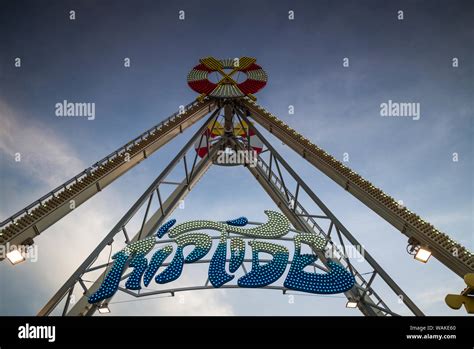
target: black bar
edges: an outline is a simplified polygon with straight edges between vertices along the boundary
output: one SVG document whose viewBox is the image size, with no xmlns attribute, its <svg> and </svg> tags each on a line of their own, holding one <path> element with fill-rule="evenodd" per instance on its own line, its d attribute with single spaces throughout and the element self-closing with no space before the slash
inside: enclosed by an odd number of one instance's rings
<svg viewBox="0 0 474 349">
<path fill-rule="evenodd" d="M 282 317 L 276 316 L 218 317 L 188 317 L 184 316 L 164 317 L 154 317 L 138 316 L 133 318 L 113 315 L 113 306 L 112 313 L 93 317 L 4 317 L 0 318 L 2 333 L 0 340 L 1 348 L 27 348 L 50 347 L 67 348 L 93 344 L 95 346 L 120 342 L 122 347 L 124 343 L 140 346 L 147 344 L 156 345 L 157 332 L 166 329 L 201 329 L 205 331 L 221 329 L 227 335 L 232 335 L 233 329 L 246 328 L 250 332 L 257 328 L 267 335 L 251 339 L 253 344 L 260 339 L 265 344 L 284 340 L 284 333 L 293 334 L 302 340 L 314 341 L 316 347 L 342 348 L 347 346 L 368 347 L 427 348 L 439 347 L 446 348 L 472 348 L 472 320 L 468 317 L 386 317 L 382 318 L 360 317 L 318 317 L 314 316 L 304 317 Z M 54 326 L 54 342 L 49 342 L 49 338 L 25 339 L 19 338 L 19 331 L 25 325 L 32 326 Z M 200 339 L 194 335 L 180 335 L 179 343 L 189 341 L 193 344 Z M 425 336 L 453 336 L 457 338 L 430 339 Z M 302 329 L 309 329 L 314 332 L 300 331 Z M 275 329 L 282 329 L 282 332 L 275 332 Z M 209 341 L 213 336 L 209 334 Z"/>
</svg>

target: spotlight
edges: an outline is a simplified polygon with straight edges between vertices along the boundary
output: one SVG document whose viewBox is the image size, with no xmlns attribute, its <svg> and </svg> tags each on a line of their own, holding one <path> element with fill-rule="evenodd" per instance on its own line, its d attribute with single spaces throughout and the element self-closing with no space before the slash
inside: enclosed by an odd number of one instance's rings
<svg viewBox="0 0 474 349">
<path fill-rule="evenodd" d="M 18 264 L 26 260 L 24 256 L 19 250 L 15 249 L 6 254 L 6 256 L 10 262 L 14 265 Z"/>
<path fill-rule="evenodd" d="M 18 264 L 26 260 L 25 256 L 28 247 L 33 245 L 34 243 L 33 238 L 29 238 L 24 241 L 21 245 L 7 253 L 6 256 L 10 262 L 14 265 Z"/>
<path fill-rule="evenodd" d="M 415 239 L 412 236 L 408 241 L 407 252 L 411 255 L 413 255 L 415 259 L 421 262 L 426 263 L 430 257 L 432 253 L 427 247 L 421 246 L 420 242 Z"/>
<path fill-rule="evenodd" d="M 102 314 L 106 314 L 111 312 L 109 307 L 107 303 L 102 303 L 98 308 L 99 313 Z"/>
<path fill-rule="evenodd" d="M 421 247 L 419 247 L 414 257 L 417 260 L 421 262 L 426 263 L 432 254 L 431 251 L 425 248 Z"/>
<path fill-rule="evenodd" d="M 359 303 L 355 300 L 351 299 L 350 298 L 346 304 L 346 308 L 357 308 L 358 304 Z"/>
</svg>

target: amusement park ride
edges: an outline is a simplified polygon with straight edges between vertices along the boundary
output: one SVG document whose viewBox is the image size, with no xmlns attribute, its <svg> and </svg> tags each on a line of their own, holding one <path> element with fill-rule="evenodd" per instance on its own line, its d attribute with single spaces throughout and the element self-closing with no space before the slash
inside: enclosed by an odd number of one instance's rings
<svg viewBox="0 0 474 349">
<path fill-rule="evenodd" d="M 1 223 L 0 228 L 0 245 L 31 245 L 35 237 L 177 136 L 210 113 L 204 123 L 167 166 L 43 308 L 39 312 L 40 317 L 49 315 L 56 309 L 61 309 L 62 315 L 92 315 L 97 310 L 104 310 L 115 293 L 119 291 L 135 297 L 218 287 L 226 288 L 255 287 L 282 290 L 294 290 L 319 294 L 344 293 L 348 300 L 347 307 L 356 307 L 366 316 L 396 315 L 374 290 L 374 279 L 386 285 L 415 316 L 424 314 L 367 251 L 363 251 L 364 273 L 360 272 L 347 256 L 346 249 L 362 246 L 355 237 L 334 215 L 262 134 L 254 123 L 260 125 L 409 238 L 409 252 L 424 263 L 431 255 L 462 278 L 474 272 L 474 257 L 472 253 L 366 180 L 256 103 L 255 93 L 266 85 L 267 75 L 254 59 L 247 57 L 219 60 L 207 56 L 188 75 L 188 85 L 200 94 L 196 100 Z M 249 222 L 244 217 L 224 222 L 194 221 L 177 224 L 166 220 L 212 164 L 227 166 L 239 164 L 222 161 L 222 155 L 244 154 L 242 165 L 247 168 L 276 204 L 281 212 L 266 211 L 268 223 Z M 166 268 L 154 278 L 157 283 L 165 284 L 178 278 L 185 263 L 209 263 L 209 278 L 203 286 L 147 292 L 141 289 L 142 280 L 146 287 L 160 268 Z M 115 240 L 123 239 L 127 246 L 114 254 L 114 261 L 97 265 L 97 258 Z M 472 276 L 469 288 L 454 300 L 458 308 L 463 304 L 472 308 Z M 236 284 L 226 284 L 232 280 L 225 267 L 228 262 L 231 274 L 241 267 L 246 271 Z M 126 225 L 139 214 L 140 228 L 132 238 Z M 295 252 L 290 262 L 287 248 L 268 241 L 288 241 L 295 244 Z M 261 251 L 272 254 L 273 259 L 263 266 L 259 264 L 258 255 Z M 88 288 L 85 283 L 85 276 L 92 271 L 102 273 Z M 290 268 L 283 286 L 269 286 L 281 277 L 287 264 Z M 301 198 L 303 194 L 318 208 L 317 213 L 304 207 Z M 182 171 L 182 181 L 170 181 L 169 174 L 180 167 Z M 220 242 L 211 259 L 204 259 L 214 240 Z M 313 254 L 299 254 L 301 243 L 309 245 Z M 76 287 L 83 291 L 80 299 L 72 303 L 71 298 Z M 165 185 L 173 185 L 173 191 L 166 197 L 160 189 Z M 7 257 L 12 261 L 22 259 L 14 249 Z M 195 249 L 184 258 L 183 247 L 194 245 Z M 252 252 L 252 259 L 245 259 L 246 241 Z M 212 236 L 192 231 L 211 230 L 220 234 Z M 173 250 L 171 243 L 177 245 L 172 261 L 164 263 Z M 211 74 L 219 74 L 220 81 L 212 82 L 209 78 Z M 235 77 L 236 73 L 245 75 L 247 80 L 239 82 Z M 157 247 L 164 247 L 155 251 L 149 262 L 145 256 Z M 308 265 L 314 266 L 314 274 L 302 270 Z M 151 202 L 158 203 L 158 209 L 150 213 Z M 229 238 L 231 255 L 227 259 L 227 242 Z M 296 183 L 296 188 L 290 189 L 289 182 Z M 244 263 L 252 263 L 248 272 Z M 161 239 L 167 233 L 167 239 Z"/>
</svg>

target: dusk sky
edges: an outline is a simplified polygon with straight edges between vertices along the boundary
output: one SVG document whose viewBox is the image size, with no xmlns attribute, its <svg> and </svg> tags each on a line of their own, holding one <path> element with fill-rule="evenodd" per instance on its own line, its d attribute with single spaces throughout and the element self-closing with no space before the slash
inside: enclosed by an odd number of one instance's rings
<svg viewBox="0 0 474 349">
<path fill-rule="evenodd" d="M 165 118 L 198 97 L 186 84 L 186 75 L 205 55 L 219 58 L 254 57 L 268 74 L 268 85 L 257 94 L 257 102 L 342 162 L 344 153 L 349 153 L 349 162 L 345 164 L 472 251 L 474 247 L 473 113 L 474 109 L 474 7 L 471 1 L 290 1 L 40 1 L 0 1 L 0 217 L 2 221 Z M 201 125 L 198 123 L 36 238 L 39 254 L 38 261 L 12 266 L 7 260 L 0 263 L 0 315 L 35 315 L 95 247 Z M 408 238 L 272 136 L 268 136 L 277 149 L 416 304 L 428 315 L 465 315 L 447 307 L 443 298 L 449 293 L 459 293 L 465 286 L 463 280 L 434 258 L 422 265 L 405 252 Z M 182 293 L 184 298 L 172 297 L 129 302 L 130 298 L 118 293 L 110 307 L 114 315 L 359 315 L 359 311 L 345 308 L 345 296 L 295 296 L 293 303 L 279 291 L 232 289 Z M 263 211 L 277 207 L 245 168 L 213 166 L 185 200 L 185 207 L 171 216 L 180 222 L 192 219 L 226 220 L 244 215 L 252 221 L 267 221 Z M 95 103 L 95 120 L 79 117 L 57 117 L 54 105 L 63 101 Z M 380 116 L 380 105 L 389 101 L 419 103 L 421 118 Z M 394 294 L 381 286 L 379 294 L 397 313 L 409 314 Z M 185 269 L 177 285 L 204 283 L 203 276 Z M 185 20 L 178 20 L 179 10 L 185 11 Z M 124 58 L 130 58 L 131 67 L 124 67 Z M 295 115 L 288 114 L 288 105 L 294 106 Z M 21 67 L 15 67 L 15 58 L 21 58 Z M 343 58 L 349 58 L 349 67 L 343 67 Z M 15 153 L 21 153 L 21 162 L 15 162 Z M 404 20 L 397 19 L 399 9 L 403 11 Z M 70 20 L 70 10 L 75 10 L 75 20 Z M 289 20 L 288 11 L 294 11 L 294 20 Z"/>
</svg>

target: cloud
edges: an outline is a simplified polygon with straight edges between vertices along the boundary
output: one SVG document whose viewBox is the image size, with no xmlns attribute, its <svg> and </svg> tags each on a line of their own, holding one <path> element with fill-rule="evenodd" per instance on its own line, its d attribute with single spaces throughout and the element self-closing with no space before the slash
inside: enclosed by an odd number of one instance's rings
<svg viewBox="0 0 474 349">
<path fill-rule="evenodd" d="M 445 302 L 445 297 L 449 294 L 459 294 L 461 290 L 465 288 L 465 285 L 462 279 L 452 277 L 448 278 L 443 278 L 442 282 L 437 283 L 436 285 L 443 284 L 448 286 L 437 286 L 429 287 L 425 290 L 418 293 L 415 297 L 417 304 L 421 306 L 427 315 L 436 315 L 440 314 L 447 315 L 460 316 L 465 315 L 463 309 L 453 310 L 448 307 Z"/>
<path fill-rule="evenodd" d="M 168 293 L 155 296 L 147 296 L 139 300 L 119 292 L 110 303 L 110 307 L 113 315 L 138 315 L 183 316 L 229 316 L 236 315 L 232 303 L 232 297 L 227 294 L 226 290 L 212 290 L 188 291 L 175 293 L 174 298 Z M 203 284 L 201 277 L 191 274 L 191 270 L 185 267 L 182 276 L 177 280 L 160 288 L 172 289 L 178 287 Z M 145 291 L 150 291 L 154 288 L 151 284 Z M 233 292 L 233 296 L 237 295 Z"/>
<path fill-rule="evenodd" d="M 17 314 L 16 311 L 30 315 L 36 313 L 38 304 L 44 304 L 94 248 L 110 228 L 123 208 L 116 197 L 117 193 L 111 189 L 102 196 L 102 200 L 91 200 L 79 207 L 35 239 L 38 246 L 38 263 L 26 263 L 13 267 L 5 262 L 0 264 L 3 281 L 1 286 L 0 313 Z M 13 156 L 17 152 L 21 153 L 21 168 L 12 168 L 13 176 L 2 171 L 2 181 L 19 187 L 22 191 L 11 190 L 10 185 L 1 188 L 12 192 L 11 199 L 12 203 L 9 207 L 28 204 L 35 199 L 38 191 L 45 193 L 86 167 L 83 162 L 66 140 L 52 130 L 41 127 L 30 120 L 26 122 L 23 115 L 0 100 L 0 152 L 8 157 Z M 31 285 L 35 285 L 36 293 L 28 296 L 30 300 L 24 306 L 12 309 L 10 304 L 18 295 L 18 290 L 31 290 Z M 0 214 L 3 218 L 7 216 L 7 205 L 2 203 Z M 20 176 L 25 178 L 24 185 L 19 185 L 18 180 Z M 38 181 L 37 185 L 31 185 Z M 15 282 L 5 282 L 10 280 Z"/>
<path fill-rule="evenodd" d="M 30 118 L 25 117 L 21 112 L 14 110 L 4 101 L 0 100 L 0 122 L 2 126 L 0 129 L 0 151 L 7 157 L 14 158 L 16 153 L 21 153 L 22 175 L 33 178 L 42 182 L 50 188 L 56 187 L 62 182 L 77 174 L 87 166 L 80 160 L 71 146 L 51 129 L 37 124 Z"/>
</svg>

